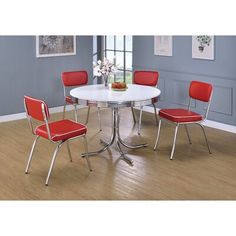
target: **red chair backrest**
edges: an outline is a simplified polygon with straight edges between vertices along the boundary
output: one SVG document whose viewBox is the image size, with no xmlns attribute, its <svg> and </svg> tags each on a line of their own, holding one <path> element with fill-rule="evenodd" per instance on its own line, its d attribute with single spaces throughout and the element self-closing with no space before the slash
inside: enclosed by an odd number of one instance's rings
<svg viewBox="0 0 236 236">
<path fill-rule="evenodd" d="M 213 89 L 212 85 L 207 83 L 196 81 L 192 81 L 190 84 L 189 92 L 189 96 L 194 99 L 196 99 L 205 102 L 209 102 Z"/>
<path fill-rule="evenodd" d="M 135 84 L 151 86 L 156 86 L 158 82 L 159 74 L 157 71 L 135 71 L 134 74 L 133 83 Z"/>
<path fill-rule="evenodd" d="M 87 71 L 72 71 L 70 72 L 62 72 L 61 78 L 64 86 L 66 87 L 69 86 L 77 86 L 86 85 L 88 82 L 88 75 Z"/>
<path fill-rule="evenodd" d="M 44 116 L 42 108 L 43 106 L 44 108 L 46 119 L 49 119 L 49 110 L 47 105 L 44 101 L 33 98 L 28 96 L 24 96 L 24 99 L 26 111 L 29 116 L 35 119 L 40 121 L 44 121 Z"/>
</svg>

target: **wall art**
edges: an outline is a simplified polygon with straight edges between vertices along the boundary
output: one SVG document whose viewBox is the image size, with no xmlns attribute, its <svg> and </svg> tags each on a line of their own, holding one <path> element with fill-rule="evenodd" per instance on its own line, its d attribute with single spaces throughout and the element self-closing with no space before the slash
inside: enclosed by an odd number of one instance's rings
<svg viewBox="0 0 236 236">
<path fill-rule="evenodd" d="M 66 36 L 50 35 L 46 35 L 44 36 L 36 36 L 36 57 L 46 57 L 61 56 L 76 55 L 76 36 Z"/>
<path fill-rule="evenodd" d="M 160 56 L 172 56 L 172 36 L 154 36 L 154 54 Z"/>
<path fill-rule="evenodd" d="M 205 59 L 210 60 L 214 60 L 214 36 L 204 35 L 199 35 L 195 36 L 192 36 L 192 58 Z"/>
</svg>

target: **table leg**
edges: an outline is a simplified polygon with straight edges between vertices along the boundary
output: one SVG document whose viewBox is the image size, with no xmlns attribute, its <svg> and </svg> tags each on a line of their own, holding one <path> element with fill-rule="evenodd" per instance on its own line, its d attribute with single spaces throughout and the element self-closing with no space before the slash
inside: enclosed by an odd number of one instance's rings
<svg viewBox="0 0 236 236">
<path fill-rule="evenodd" d="M 124 152 L 122 151 L 121 146 L 122 145 L 127 148 L 131 149 L 135 149 L 148 146 L 146 144 L 130 145 L 125 143 L 120 137 L 119 126 L 120 121 L 119 123 L 120 118 L 119 115 L 119 111 L 117 107 L 113 107 L 115 108 L 112 108 L 112 118 L 113 116 L 112 122 L 113 120 L 112 129 L 112 133 L 111 138 L 109 143 L 106 142 L 102 140 L 99 141 L 104 144 L 104 147 L 98 150 L 99 151 L 90 152 L 89 151 L 88 156 L 96 155 L 105 151 L 109 147 L 116 141 L 117 147 L 119 152 L 120 152 L 122 159 L 124 159 L 127 163 L 131 165 L 133 164 L 133 160 L 126 156 Z M 84 152 L 80 155 L 83 157 L 87 156 L 86 155 Z"/>
</svg>

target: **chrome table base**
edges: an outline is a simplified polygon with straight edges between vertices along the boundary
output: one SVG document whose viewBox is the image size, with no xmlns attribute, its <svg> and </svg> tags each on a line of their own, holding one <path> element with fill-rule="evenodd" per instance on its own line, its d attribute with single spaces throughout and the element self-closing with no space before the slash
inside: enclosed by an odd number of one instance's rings
<svg viewBox="0 0 236 236">
<path fill-rule="evenodd" d="M 96 155 L 103 152 L 109 148 L 109 147 L 115 143 L 119 152 L 120 152 L 121 156 L 121 158 L 125 161 L 130 165 L 133 165 L 133 160 L 126 155 L 121 148 L 121 146 L 123 146 L 130 149 L 135 149 L 145 147 L 147 147 L 147 144 L 130 145 L 125 143 L 121 138 L 120 136 L 119 129 L 120 116 L 119 115 L 119 108 L 117 107 L 112 107 L 112 118 L 113 122 L 112 127 L 113 128 L 111 138 L 109 142 L 106 142 L 102 140 L 100 140 L 104 147 L 97 151 L 92 152 L 88 152 L 88 156 Z M 82 153 L 81 156 L 84 157 L 86 156 L 86 153 Z"/>
</svg>

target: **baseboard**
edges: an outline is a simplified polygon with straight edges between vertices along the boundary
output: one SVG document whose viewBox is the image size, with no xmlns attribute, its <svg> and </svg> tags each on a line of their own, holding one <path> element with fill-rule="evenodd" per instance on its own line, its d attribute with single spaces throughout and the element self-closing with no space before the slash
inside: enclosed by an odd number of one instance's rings
<svg viewBox="0 0 236 236">
<path fill-rule="evenodd" d="M 207 121 L 203 122 L 203 125 L 209 127 L 225 131 L 233 133 L 236 133 L 236 126 L 226 124 L 222 123 L 209 120 L 205 120 Z M 150 113 L 154 113 L 154 111 L 153 107 L 149 106 L 144 106 L 143 109 L 143 111 L 150 112 Z M 135 107 L 135 109 L 140 109 L 137 107 Z M 159 111 L 158 107 L 157 109 L 157 113 Z"/>
<path fill-rule="evenodd" d="M 202 124 L 205 126 L 221 130 L 233 133 L 236 133 L 236 126 L 234 126 L 222 123 L 209 120 L 207 120 Z M 24 112 L 20 113 L 13 114 L 0 116 L 0 123 L 3 122 L 13 121 L 23 119 L 27 118 L 26 117 L 26 113 Z M 56 107 L 49 108 L 50 114 L 62 112 L 63 110 L 63 106 L 60 106 Z M 153 107 L 148 106 L 144 106 L 143 109 L 143 111 L 154 113 L 154 111 Z M 73 109 L 73 106 L 68 105 L 66 109 L 68 111 Z M 79 108 L 83 108 L 84 106 L 80 105 Z M 135 107 L 135 109 L 139 109 L 139 107 Z M 159 109 L 157 107 L 157 113 Z"/>
</svg>

